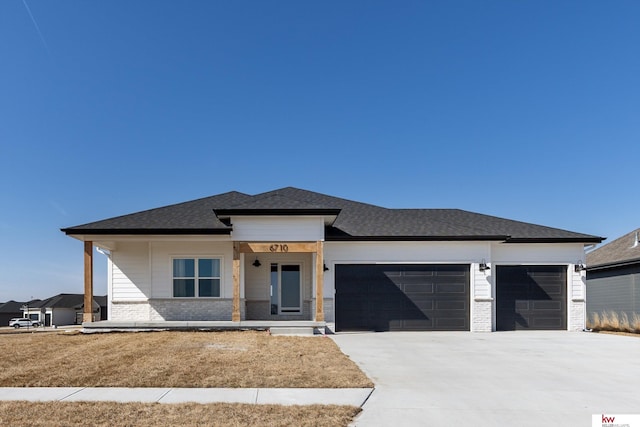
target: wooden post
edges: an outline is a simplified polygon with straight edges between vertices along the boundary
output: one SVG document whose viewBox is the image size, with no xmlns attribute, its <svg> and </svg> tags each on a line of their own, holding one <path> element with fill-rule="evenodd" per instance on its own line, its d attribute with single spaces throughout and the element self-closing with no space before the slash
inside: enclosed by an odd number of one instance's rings
<svg viewBox="0 0 640 427">
<path fill-rule="evenodd" d="M 93 245 L 92 241 L 84 241 L 84 299 L 83 322 L 93 322 Z"/>
<path fill-rule="evenodd" d="M 240 246 L 238 242 L 234 242 L 233 247 L 233 270 L 232 274 L 233 278 L 233 302 L 232 321 L 237 322 L 241 321 L 240 302 Z"/>
<path fill-rule="evenodd" d="M 323 247 L 323 242 L 318 240 L 316 250 L 316 261 L 315 265 L 316 281 L 316 304 L 315 321 L 324 321 L 323 296 L 323 282 L 324 270 Z"/>
</svg>

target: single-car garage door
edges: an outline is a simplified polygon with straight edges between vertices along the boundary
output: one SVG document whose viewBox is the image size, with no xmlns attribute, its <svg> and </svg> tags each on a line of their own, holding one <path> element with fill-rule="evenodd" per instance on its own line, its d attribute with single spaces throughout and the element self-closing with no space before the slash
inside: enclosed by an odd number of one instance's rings
<svg viewBox="0 0 640 427">
<path fill-rule="evenodd" d="M 567 277 L 566 266 L 540 266 L 496 266 L 496 304 L 497 330 L 564 330 L 567 326 L 566 317 L 567 297 Z"/>
<path fill-rule="evenodd" d="M 335 284 L 336 290 L 335 301 L 336 327 L 337 331 L 352 330 L 369 330 L 382 331 L 405 330 L 469 330 L 469 310 L 470 304 L 469 265 L 438 265 L 354 264 L 343 265 L 337 264 L 335 272 Z"/>
</svg>

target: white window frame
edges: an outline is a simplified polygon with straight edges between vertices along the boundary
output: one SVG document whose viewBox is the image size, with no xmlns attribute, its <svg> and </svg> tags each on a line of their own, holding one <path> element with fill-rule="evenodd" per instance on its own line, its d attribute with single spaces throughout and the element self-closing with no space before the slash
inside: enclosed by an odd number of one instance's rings
<svg viewBox="0 0 640 427">
<path fill-rule="evenodd" d="M 222 278 L 223 274 L 223 259 L 221 256 L 201 255 L 196 256 L 194 255 L 177 255 L 171 257 L 171 282 L 172 298 L 181 299 L 221 299 L 223 292 L 223 282 Z M 199 271 L 198 260 L 202 259 L 218 260 L 219 264 L 219 276 L 205 277 L 199 277 Z M 194 296 L 189 296 L 179 297 L 175 296 L 174 279 L 194 279 Z M 174 260 L 184 260 L 186 259 L 194 261 L 194 277 L 176 277 L 174 271 Z M 199 281 L 201 279 L 215 279 L 219 280 L 219 292 L 218 296 L 200 296 Z"/>
</svg>

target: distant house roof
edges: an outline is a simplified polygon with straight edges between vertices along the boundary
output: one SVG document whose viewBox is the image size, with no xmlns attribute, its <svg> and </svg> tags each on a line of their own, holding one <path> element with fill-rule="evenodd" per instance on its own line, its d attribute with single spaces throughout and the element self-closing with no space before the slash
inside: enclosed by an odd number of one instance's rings
<svg viewBox="0 0 640 427">
<path fill-rule="evenodd" d="M 22 302 L 11 300 L 5 303 L 0 303 L 0 313 L 22 313 L 22 307 L 28 302 Z M 29 302 L 30 305 L 40 300 L 34 300 Z"/>
<path fill-rule="evenodd" d="M 391 209 L 290 187 L 254 195 L 232 192 L 62 229 L 67 235 L 188 234 L 230 234 L 233 228 L 228 217 L 236 215 L 318 215 L 331 218 L 331 223 L 327 226 L 325 238 L 329 241 L 352 240 L 490 240 L 512 242 L 563 242 L 600 243 L 604 238 L 591 235 L 485 215 L 457 209 Z"/>
<path fill-rule="evenodd" d="M 586 257 L 587 265 L 587 269 L 595 269 L 608 268 L 636 263 L 640 263 L 640 243 L 636 240 L 640 234 L 640 229 L 636 229 L 621 237 L 588 253 Z"/>
<path fill-rule="evenodd" d="M 107 305 L 107 295 L 101 296 L 95 296 L 94 294 L 93 300 L 101 307 L 106 307 Z"/>
<path fill-rule="evenodd" d="M 79 305 L 82 305 L 84 301 L 84 294 L 70 294 L 62 293 L 46 299 L 29 304 L 29 308 L 75 308 Z"/>
</svg>

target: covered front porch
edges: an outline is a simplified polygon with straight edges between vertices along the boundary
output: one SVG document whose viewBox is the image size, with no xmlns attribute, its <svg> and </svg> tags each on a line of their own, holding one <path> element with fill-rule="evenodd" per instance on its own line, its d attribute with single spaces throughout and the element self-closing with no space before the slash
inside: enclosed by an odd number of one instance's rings
<svg viewBox="0 0 640 427">
<path fill-rule="evenodd" d="M 83 327 L 90 329 L 200 329 L 271 329 L 273 325 L 286 324 L 297 327 L 325 328 L 325 317 L 323 300 L 324 288 L 323 242 L 278 242 L 214 241 L 208 243 L 203 239 L 191 243 L 183 241 L 178 243 L 149 242 L 145 249 L 144 238 L 134 242 L 105 245 L 103 241 L 84 240 L 84 297 L 90 301 L 93 297 L 93 245 L 106 249 L 111 272 L 127 279 L 137 293 L 145 298 L 129 299 L 115 298 L 110 289 L 109 303 L 110 313 L 119 313 L 108 321 L 92 322 L 92 313 L 83 312 Z M 205 279 L 209 282 L 218 281 L 216 296 L 171 295 L 171 265 L 176 256 L 182 260 L 184 256 L 175 253 L 201 254 L 219 259 L 218 279 Z M 144 269 L 134 268 L 127 261 L 134 258 L 129 254 L 136 254 L 149 265 L 149 272 L 145 277 Z M 139 281 L 128 280 L 141 277 Z"/>
</svg>

